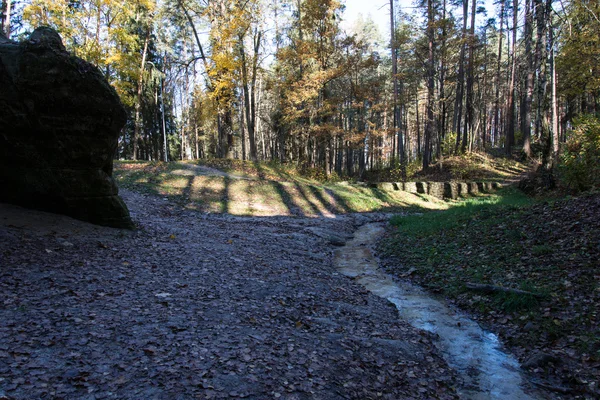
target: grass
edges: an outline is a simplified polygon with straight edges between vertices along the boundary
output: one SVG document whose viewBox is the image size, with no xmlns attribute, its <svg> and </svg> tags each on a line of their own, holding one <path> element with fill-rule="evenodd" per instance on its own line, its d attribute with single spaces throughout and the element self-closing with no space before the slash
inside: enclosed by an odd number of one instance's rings
<svg viewBox="0 0 600 400">
<path fill-rule="evenodd" d="M 394 227 L 378 249 L 388 272 L 397 276 L 407 276 L 420 285 L 451 300 L 459 306 L 477 314 L 480 320 L 492 326 L 503 335 L 508 344 L 522 349 L 526 354 L 533 342 L 537 348 L 569 355 L 584 371 L 586 363 L 600 363 L 600 340 L 589 340 L 600 337 L 600 321 L 598 307 L 600 300 L 600 273 L 597 266 L 600 255 L 600 193 L 576 198 L 553 200 L 545 199 L 533 200 L 515 190 L 503 190 L 485 198 L 475 197 L 454 205 L 445 211 L 432 211 L 417 215 L 399 216 L 392 219 Z M 467 289 L 465 284 L 470 282 L 519 289 L 533 294 L 506 293 L 484 294 Z"/>
<path fill-rule="evenodd" d="M 201 163 L 181 162 L 116 162 L 114 175 L 119 186 L 166 197 L 181 205 L 204 212 L 262 216 L 285 215 L 330 216 L 351 212 L 371 212 L 380 211 L 391 212 L 409 209 L 422 210 L 448 208 L 448 203 L 428 196 L 416 195 L 401 191 L 387 191 L 346 182 L 324 182 L 301 175 L 297 170 L 274 163 L 254 163 L 235 160 L 208 160 Z M 200 167 L 217 168 L 225 174 L 200 168 Z"/>
<path fill-rule="evenodd" d="M 531 203 L 531 199 L 520 192 L 513 189 L 508 189 L 503 191 L 499 194 L 469 198 L 455 203 L 448 209 L 443 212 L 433 213 L 429 213 L 422 215 L 410 215 L 405 217 L 399 216 L 392 218 L 391 222 L 394 226 L 398 227 L 399 231 L 417 237 L 422 237 L 430 235 L 434 233 L 441 233 L 467 225 L 476 221 L 485 221 L 490 214 L 499 207 L 517 208 Z"/>
<path fill-rule="evenodd" d="M 500 309 L 509 312 L 514 312 L 531 310 L 539 308 L 540 303 L 537 297 L 533 295 L 510 293 L 500 293 L 494 296 L 494 305 Z M 530 288 L 530 290 L 537 290 L 535 286 L 526 283 L 521 285 L 521 287 L 524 291 Z"/>
<path fill-rule="evenodd" d="M 517 249 L 521 236 L 521 231 L 511 223 L 496 229 L 499 215 L 515 212 L 532 203 L 531 199 L 514 189 L 505 189 L 494 195 L 470 198 L 456 203 L 446 211 L 429 212 L 422 215 L 395 216 L 391 222 L 397 229 L 388 241 L 382 247 L 382 253 L 387 256 L 401 255 L 402 263 L 416 268 L 415 273 L 423 277 L 427 286 L 436 291 L 457 295 L 464 292 L 464 283 L 469 282 L 502 285 L 520 288 L 522 283 L 505 277 L 505 263 L 514 262 L 520 253 Z M 505 299 L 507 304 L 515 301 Z"/>
<path fill-rule="evenodd" d="M 398 255 L 401 249 L 401 258 L 405 264 L 416 267 L 416 273 L 427 280 L 426 285 L 435 290 L 457 296 L 466 292 L 464 284 L 468 282 L 498 285 L 537 292 L 537 287 L 531 287 L 526 281 L 506 273 L 506 264 L 516 263 L 523 252 L 520 246 L 524 235 L 517 222 L 520 214 L 524 208 L 533 204 L 534 201 L 515 189 L 505 189 L 496 194 L 483 197 L 474 197 L 457 203 L 446 211 L 430 212 L 422 215 L 396 216 L 390 221 L 397 229 L 381 250 L 388 256 Z M 519 299 L 520 295 L 502 293 L 496 296 L 496 305 L 504 309 L 531 308 L 518 306 L 535 303 L 530 299 Z"/>
</svg>

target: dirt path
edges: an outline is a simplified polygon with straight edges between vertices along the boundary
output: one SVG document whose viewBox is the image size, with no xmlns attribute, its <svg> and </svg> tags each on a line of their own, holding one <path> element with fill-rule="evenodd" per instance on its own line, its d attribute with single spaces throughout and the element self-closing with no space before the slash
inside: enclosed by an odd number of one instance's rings
<svg viewBox="0 0 600 400">
<path fill-rule="evenodd" d="M 235 174 L 225 172 L 211 167 L 183 162 L 177 162 L 177 165 L 181 166 L 181 169 L 177 169 L 170 172 L 174 175 L 187 176 L 212 176 L 227 177 L 232 179 L 241 180 L 256 180 L 255 178 L 243 176 Z"/>
<path fill-rule="evenodd" d="M 0 204 L 0 398 L 128 399 L 229 398 L 268 399 L 366 399 L 455 398 L 455 377 L 434 348 L 430 336 L 399 320 L 393 305 L 359 287 L 332 266 L 333 246 L 349 238 L 357 225 L 386 217 L 382 215 L 349 215 L 333 218 L 273 217 L 251 218 L 202 214 L 175 206 L 162 198 L 121 191 L 140 229 L 134 232 L 98 227 L 64 217 Z"/>
</svg>

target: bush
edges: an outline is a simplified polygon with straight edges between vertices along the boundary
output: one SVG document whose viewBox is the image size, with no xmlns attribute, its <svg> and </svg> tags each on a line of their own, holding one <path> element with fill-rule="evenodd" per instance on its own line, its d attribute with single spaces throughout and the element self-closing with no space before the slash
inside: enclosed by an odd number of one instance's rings
<svg viewBox="0 0 600 400">
<path fill-rule="evenodd" d="M 442 142 L 442 153 L 444 157 L 450 157 L 454 155 L 455 155 L 455 153 L 457 133 L 453 131 L 447 133 L 444 138 Z"/>
<path fill-rule="evenodd" d="M 323 183 L 335 183 L 341 181 L 342 179 L 334 170 L 328 176 L 326 172 L 323 168 L 315 167 L 310 167 L 306 165 L 299 166 L 299 171 L 300 175 L 308 179 L 314 180 Z"/>
<path fill-rule="evenodd" d="M 600 119 L 592 116 L 583 116 L 576 120 L 573 129 L 569 133 L 561 157 L 559 167 L 559 175 L 561 182 L 569 188 L 576 191 L 582 191 L 600 187 Z"/>
</svg>

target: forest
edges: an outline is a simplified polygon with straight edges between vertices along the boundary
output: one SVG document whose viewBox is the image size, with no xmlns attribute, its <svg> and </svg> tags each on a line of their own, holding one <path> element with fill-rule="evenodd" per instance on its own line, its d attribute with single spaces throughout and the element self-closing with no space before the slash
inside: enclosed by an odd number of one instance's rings
<svg viewBox="0 0 600 400">
<path fill-rule="evenodd" d="M 368 399 L 599 399 L 600 395 L 600 4 L 599 0 L 376 0 L 385 22 L 367 14 L 350 19 L 353 0 L 0 0 L 0 221 L 0 400 L 25 399 Z"/>
<path fill-rule="evenodd" d="M 563 146 L 579 127 L 597 123 L 600 98 L 600 3 L 592 0 L 500 0 L 492 4 L 466 0 L 422 0 L 404 8 L 394 0 L 380 2 L 390 17 L 388 26 L 376 26 L 368 16 L 342 25 L 345 3 L 337 0 L 141 0 L 124 2 L 111 0 L 2 0 L 2 32 L 15 40 L 41 25 L 54 27 L 70 52 L 98 66 L 118 92 L 130 115 L 119 142 L 117 159 L 165 161 L 222 158 L 258 161 L 275 161 L 339 177 L 362 177 L 367 171 L 389 169 L 405 179 L 407 172 L 424 169 L 453 155 L 483 150 L 538 159 L 549 168 L 558 161 L 560 149 L 581 146 L 581 136 L 573 146 Z"/>
</svg>

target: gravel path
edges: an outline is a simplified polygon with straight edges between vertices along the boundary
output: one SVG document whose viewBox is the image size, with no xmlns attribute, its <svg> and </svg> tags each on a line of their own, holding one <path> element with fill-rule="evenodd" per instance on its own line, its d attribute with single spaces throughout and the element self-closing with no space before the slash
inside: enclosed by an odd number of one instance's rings
<svg viewBox="0 0 600 400">
<path fill-rule="evenodd" d="M 203 399 L 226 398 L 270 399 L 367 399 L 454 398 L 455 377 L 433 347 L 431 337 L 399 320 L 392 304 L 369 293 L 332 267 L 333 245 L 350 238 L 357 225 L 386 217 L 382 215 L 350 215 L 334 218 L 269 217 L 265 218 L 202 214 L 175 206 L 164 199 L 122 190 L 122 195 L 140 229 L 132 232 L 94 226 L 65 217 L 0 204 L 0 399 L 105 399 Z"/>
</svg>

